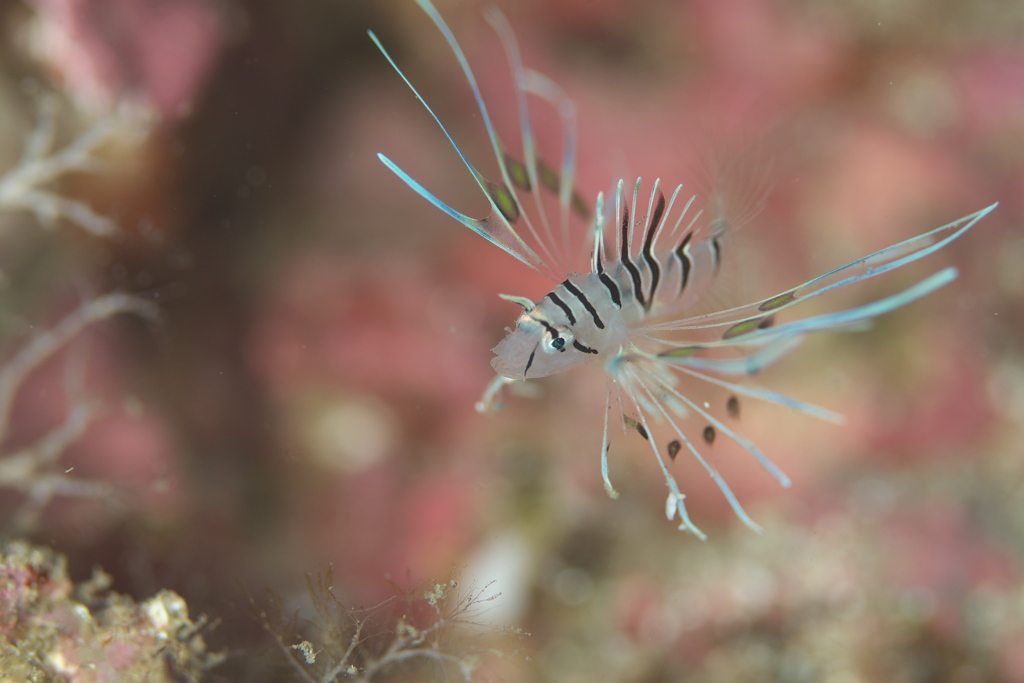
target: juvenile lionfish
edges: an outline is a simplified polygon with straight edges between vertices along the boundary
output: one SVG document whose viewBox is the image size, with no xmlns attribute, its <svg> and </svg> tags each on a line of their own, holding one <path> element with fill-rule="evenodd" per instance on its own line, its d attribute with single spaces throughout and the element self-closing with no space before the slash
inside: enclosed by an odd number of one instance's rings
<svg viewBox="0 0 1024 683">
<path fill-rule="evenodd" d="M 697 315 L 691 313 L 718 273 L 728 221 L 691 210 L 695 197 L 680 201 L 681 184 L 667 198 L 656 179 L 644 206 L 638 177 L 630 194 L 620 178 L 614 192 L 613 211 L 599 192 L 592 218 L 574 186 L 576 132 L 575 105 L 554 81 L 522 65 L 518 46 L 507 19 L 493 6 L 484 14 L 502 43 L 510 67 L 519 117 L 521 156 L 501 143 L 463 50 L 430 0 L 415 0 L 445 37 L 473 94 L 501 175 L 489 180 L 466 158 L 450 133 L 371 31 L 369 36 L 440 127 L 489 202 L 490 214 L 484 219 L 471 218 L 443 202 L 383 154 L 377 156 L 398 177 L 437 208 L 557 284 L 538 303 L 520 296 L 500 295 L 524 308 L 514 327 L 494 349 L 492 365 L 498 374 L 476 407 L 482 411 L 498 407 L 498 394 L 504 385 L 559 373 L 586 363 L 600 363 L 608 376 L 600 467 L 606 491 L 613 498 L 618 497 L 608 475 L 609 422 L 614 410 L 626 430 L 634 430 L 649 444 L 669 488 L 665 511 L 670 521 L 679 515 L 681 529 L 706 537 L 691 521 L 669 464 L 684 448 L 701 464 L 746 526 L 760 532 L 722 477 L 701 451 L 723 436 L 744 448 L 785 488 L 790 480 L 751 442 L 726 423 L 739 416 L 739 396 L 761 400 L 837 423 L 843 419 L 836 413 L 766 389 L 739 384 L 724 378 L 752 375 L 790 353 L 811 331 L 863 329 L 869 321 L 937 290 L 957 278 L 956 268 L 945 268 L 902 292 L 850 309 L 777 324 L 777 314 L 833 290 L 883 274 L 925 257 L 957 239 L 995 208 L 996 204 L 939 228 L 868 255 L 767 299 L 725 310 Z M 562 124 L 561 168 L 557 172 L 541 160 L 535 139 L 530 107 L 532 97 L 555 110 Z M 700 380 L 726 399 L 714 412 L 710 403 L 689 397 L 679 389 L 680 376 Z M 590 253 L 587 273 L 573 270 L 571 223 L 585 232 Z M 700 424 L 689 436 L 680 423 L 685 420 Z M 657 439 L 655 425 L 669 438 Z"/>
</svg>

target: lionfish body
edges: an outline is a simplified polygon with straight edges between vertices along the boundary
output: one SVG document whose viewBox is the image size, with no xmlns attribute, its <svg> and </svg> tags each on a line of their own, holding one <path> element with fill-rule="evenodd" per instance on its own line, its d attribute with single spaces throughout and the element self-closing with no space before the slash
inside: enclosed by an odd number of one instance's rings
<svg viewBox="0 0 1024 683">
<path fill-rule="evenodd" d="M 474 219 L 444 203 L 385 156 L 377 155 L 390 170 L 436 207 L 557 284 L 536 303 L 524 297 L 501 295 L 523 307 L 515 326 L 494 350 L 493 366 L 498 374 L 477 406 L 482 411 L 498 405 L 498 394 L 505 384 L 548 376 L 588 363 L 601 363 L 608 377 L 601 461 L 605 488 L 612 497 L 617 496 L 608 476 L 609 418 L 617 410 L 625 429 L 637 432 L 650 446 L 670 489 L 665 510 L 670 521 L 678 514 L 681 528 L 705 538 L 690 519 L 670 464 L 683 449 L 697 459 L 744 523 L 759 531 L 704 452 L 720 434 L 740 445 L 785 487 L 790 480 L 750 441 L 729 425 L 739 414 L 739 396 L 776 404 L 837 423 L 842 416 L 781 394 L 727 379 L 755 374 L 793 350 L 809 332 L 864 328 L 873 318 L 906 305 L 956 279 L 956 269 L 946 268 L 899 293 L 855 308 L 778 323 L 776 314 L 834 289 L 885 273 L 929 255 L 962 235 L 997 206 L 991 206 L 942 227 L 871 254 L 772 297 L 740 307 L 698 315 L 689 314 L 718 274 L 728 219 L 693 209 L 694 197 L 681 201 L 679 185 L 667 199 L 657 180 L 644 202 L 638 177 L 630 194 L 619 179 L 612 202 L 598 194 L 594 213 L 590 214 L 574 188 L 576 131 L 574 105 L 551 79 L 523 67 L 513 33 L 503 15 L 494 8 L 486 15 L 507 51 L 520 121 L 521 157 L 500 142 L 462 48 L 429 0 L 416 0 L 447 40 L 474 95 L 501 177 L 488 180 L 463 154 L 448 131 L 371 31 L 370 37 L 441 128 L 490 203 L 491 211 L 485 219 Z M 534 98 L 555 109 L 562 122 L 562 162 L 557 173 L 542 161 L 535 144 L 529 103 Z M 680 391 L 680 376 L 703 382 L 728 396 L 717 409 Z M 589 262 L 581 269 L 572 257 L 574 236 L 589 239 Z"/>
<path fill-rule="evenodd" d="M 640 253 L 635 255 L 630 245 L 630 207 L 622 207 L 619 240 L 621 246 L 615 257 L 606 263 L 602 243 L 597 243 L 591 272 L 571 276 L 559 284 L 536 304 L 526 303 L 513 332 L 495 348 L 496 356 L 492 364 L 499 375 L 511 380 L 540 378 L 591 361 L 606 361 L 618 355 L 650 320 L 663 318 L 672 311 L 683 310 L 703 292 L 717 268 L 721 250 L 717 236 L 692 245 L 694 233 L 690 231 L 677 238 L 671 250 L 658 252 L 653 249 L 667 219 L 666 199 L 657 185 L 651 195 L 655 205 L 650 215 Z M 676 228 L 686 216 L 685 209 L 676 220 Z M 621 183 L 617 193 L 621 203 Z"/>
</svg>

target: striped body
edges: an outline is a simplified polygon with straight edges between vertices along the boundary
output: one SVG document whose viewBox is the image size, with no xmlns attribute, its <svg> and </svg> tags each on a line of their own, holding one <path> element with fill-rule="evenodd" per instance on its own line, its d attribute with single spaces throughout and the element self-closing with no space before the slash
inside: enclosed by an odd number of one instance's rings
<svg viewBox="0 0 1024 683">
<path fill-rule="evenodd" d="M 612 212 L 606 213 L 603 193 L 598 195 L 592 215 L 575 187 L 576 108 L 552 80 L 523 66 L 515 39 L 505 17 L 493 7 L 486 15 L 506 50 L 514 87 L 512 94 L 519 114 L 519 149 L 504 145 L 497 134 L 466 56 L 430 0 L 415 0 L 446 39 L 474 96 L 500 175 L 489 179 L 465 157 L 449 132 L 371 31 L 373 41 L 441 128 L 491 207 L 488 217 L 469 217 L 442 201 L 383 154 L 378 156 L 400 179 L 438 209 L 553 282 L 553 288 L 537 304 L 524 297 L 501 295 L 525 308 L 515 326 L 494 350 L 493 365 L 498 374 L 477 406 L 481 411 L 500 407 L 499 393 L 507 383 L 543 377 L 598 360 L 607 377 L 601 459 L 605 488 L 612 497 L 617 496 L 608 474 L 611 418 L 647 442 L 667 486 L 666 516 L 702 539 L 704 535 L 691 520 L 671 465 L 684 450 L 697 460 L 744 524 L 759 531 L 706 454 L 721 437 L 735 442 L 784 487 L 790 480 L 738 429 L 741 398 L 769 403 L 837 423 L 841 415 L 743 381 L 794 350 L 809 332 L 863 329 L 871 319 L 899 308 L 954 281 L 956 269 L 945 268 L 900 292 L 853 308 L 780 322 L 775 319 L 806 301 L 836 289 L 893 271 L 939 250 L 968 231 L 996 205 L 864 257 L 766 299 L 729 309 L 696 315 L 692 312 L 718 272 L 730 218 L 716 211 L 719 197 L 709 198 L 707 211 L 690 211 L 695 197 L 676 210 L 679 186 L 667 200 L 655 181 L 645 211 L 637 206 L 641 182 L 638 178 L 629 202 L 619 179 Z M 562 147 L 557 170 L 545 163 L 534 139 L 531 104 L 552 107 L 562 122 Z M 680 376 L 701 383 L 707 393 L 693 398 L 680 390 Z M 576 264 L 571 257 L 582 238 L 590 248 L 589 265 Z"/>
<path fill-rule="evenodd" d="M 657 252 L 653 249 L 668 220 L 664 195 L 656 183 L 651 196 L 653 206 L 639 250 L 635 249 L 631 237 L 630 212 L 624 205 L 620 183 L 616 203 L 624 208 L 619 212 L 616 259 L 605 265 L 602 246 L 595 249 L 591 272 L 567 278 L 517 319 L 515 328 L 496 348 L 492 365 L 498 374 L 510 380 L 534 379 L 561 372 L 594 360 L 609 362 L 627 351 L 635 340 L 633 332 L 642 328 L 648 322 L 691 308 L 707 290 L 719 268 L 722 250 L 719 233 L 712 233 L 708 239 L 695 239 L 692 222 L 669 250 Z M 687 214 L 688 203 L 675 223 L 675 234 Z M 634 196 L 640 187 L 638 179 Z"/>
</svg>

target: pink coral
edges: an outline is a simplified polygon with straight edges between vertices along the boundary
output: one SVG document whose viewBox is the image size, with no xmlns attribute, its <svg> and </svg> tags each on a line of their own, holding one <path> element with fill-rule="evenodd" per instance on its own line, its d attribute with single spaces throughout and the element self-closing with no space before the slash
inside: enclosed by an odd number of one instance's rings
<svg viewBox="0 0 1024 683">
<path fill-rule="evenodd" d="M 108 590 L 110 577 L 97 570 L 91 580 L 76 586 L 68 579 L 65 558 L 49 550 L 20 543 L 8 543 L 0 551 L 0 671 L 14 680 L 62 680 L 71 683 L 114 683 L 127 680 L 166 681 L 198 681 L 204 671 L 221 662 L 223 657 L 208 653 L 200 632 L 203 620 L 192 623 L 184 600 L 171 591 L 163 591 L 141 604 Z"/>
<path fill-rule="evenodd" d="M 104 109 L 125 96 L 139 96 L 168 116 L 178 116 L 190 110 L 219 53 L 224 31 L 223 21 L 211 3 L 197 0 L 168 3 L 145 0 L 33 0 L 40 13 L 40 49 L 43 56 L 64 79 L 67 89 L 88 105 Z"/>
</svg>

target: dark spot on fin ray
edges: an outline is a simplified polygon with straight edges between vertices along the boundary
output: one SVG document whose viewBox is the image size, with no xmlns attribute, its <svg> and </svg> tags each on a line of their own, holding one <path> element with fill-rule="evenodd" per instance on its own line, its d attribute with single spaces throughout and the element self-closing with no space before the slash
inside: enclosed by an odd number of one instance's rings
<svg viewBox="0 0 1024 683">
<path fill-rule="evenodd" d="M 541 186 L 552 193 L 559 194 L 561 191 L 562 180 L 559 174 L 542 161 L 538 161 L 537 168 L 538 179 Z M 569 198 L 569 206 L 578 216 L 588 221 L 591 217 L 589 207 L 579 192 L 574 189 Z M 510 169 L 510 176 L 515 180 Z M 529 190 L 529 186 L 522 188 Z"/>
<path fill-rule="evenodd" d="M 591 216 L 589 208 L 585 201 L 577 191 L 573 191 L 571 198 L 571 207 L 582 219 L 589 220 Z"/>
<path fill-rule="evenodd" d="M 787 292 L 766 301 L 759 306 L 757 310 L 764 312 L 772 311 L 785 305 L 797 298 L 794 292 Z"/>
<path fill-rule="evenodd" d="M 716 431 L 714 427 L 708 424 L 704 429 L 702 435 L 705 442 L 710 445 L 714 442 L 716 435 Z"/>
<path fill-rule="evenodd" d="M 752 332 L 757 329 L 765 329 L 772 326 L 774 317 L 770 315 L 765 317 L 749 319 L 736 324 L 727 329 L 723 334 L 722 339 L 726 340 L 735 338 L 748 333 Z"/>
<path fill-rule="evenodd" d="M 514 185 L 519 188 L 529 192 L 532 188 L 527 170 L 524 164 L 513 158 L 506 153 L 504 156 L 504 163 L 509 177 Z"/>
<path fill-rule="evenodd" d="M 739 399 L 734 395 L 729 397 L 726 404 L 727 412 L 731 418 L 738 418 L 740 413 L 740 406 Z"/>
<path fill-rule="evenodd" d="M 555 193 L 559 191 L 561 182 L 558 174 L 543 162 L 538 162 L 538 175 L 541 185 L 546 189 Z"/>
<path fill-rule="evenodd" d="M 487 182 L 487 190 L 489 195 L 494 204 L 507 221 L 511 224 L 516 222 L 520 215 L 520 211 L 513 195 L 505 185 L 499 183 Z"/>
<path fill-rule="evenodd" d="M 649 440 L 649 436 L 647 431 L 643 424 L 632 418 L 627 416 L 623 416 L 624 423 L 628 428 L 635 429 L 645 440 Z"/>
<path fill-rule="evenodd" d="M 668 445 L 667 452 L 670 458 L 673 462 L 680 451 L 681 445 L 679 440 L 672 440 Z"/>
<path fill-rule="evenodd" d="M 704 345 L 691 345 L 665 351 L 658 354 L 658 357 L 666 358 L 681 357 L 689 357 L 706 348 Z"/>
</svg>

